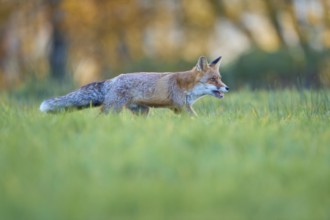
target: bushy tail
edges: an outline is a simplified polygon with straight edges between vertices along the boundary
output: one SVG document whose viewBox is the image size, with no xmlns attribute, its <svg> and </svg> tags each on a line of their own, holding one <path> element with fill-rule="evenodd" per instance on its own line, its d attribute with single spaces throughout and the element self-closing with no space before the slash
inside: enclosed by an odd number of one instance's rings
<svg viewBox="0 0 330 220">
<path fill-rule="evenodd" d="M 58 97 L 48 99 L 42 102 L 40 106 L 40 111 L 48 113 L 55 113 L 63 110 L 74 109 L 79 109 L 86 108 L 92 106 L 99 106 L 103 104 L 105 94 L 104 89 L 104 82 L 95 82 L 86 85 L 66 95 Z"/>
</svg>

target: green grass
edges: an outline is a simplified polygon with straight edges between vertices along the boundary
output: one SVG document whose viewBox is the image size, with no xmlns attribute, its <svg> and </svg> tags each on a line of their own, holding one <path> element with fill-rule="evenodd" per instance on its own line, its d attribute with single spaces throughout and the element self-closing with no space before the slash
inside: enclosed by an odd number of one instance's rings
<svg viewBox="0 0 330 220">
<path fill-rule="evenodd" d="M 0 219 L 48 220 L 85 219 L 223 219 L 237 220 L 250 219 L 280 219 L 301 220 L 330 219 L 330 91 L 305 91 L 287 90 L 270 92 L 262 91 L 249 91 L 231 92 L 222 100 L 206 98 L 196 104 L 195 108 L 200 116 L 193 119 L 187 116 L 178 116 L 167 110 L 153 110 L 148 118 L 134 116 L 127 112 L 116 115 L 100 116 L 97 109 L 93 109 L 56 115 L 48 115 L 38 112 L 39 100 L 22 100 L 14 99 L 8 94 L 1 94 L 0 105 Z"/>
</svg>

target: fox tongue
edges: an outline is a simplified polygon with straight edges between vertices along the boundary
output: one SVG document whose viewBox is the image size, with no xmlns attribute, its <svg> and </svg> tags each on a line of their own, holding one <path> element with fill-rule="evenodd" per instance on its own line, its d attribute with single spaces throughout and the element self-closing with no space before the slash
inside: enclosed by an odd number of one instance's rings
<svg viewBox="0 0 330 220">
<path fill-rule="evenodd" d="M 223 98 L 224 96 L 225 95 L 221 92 L 216 90 L 214 91 L 213 92 L 214 96 L 218 98 Z"/>
</svg>

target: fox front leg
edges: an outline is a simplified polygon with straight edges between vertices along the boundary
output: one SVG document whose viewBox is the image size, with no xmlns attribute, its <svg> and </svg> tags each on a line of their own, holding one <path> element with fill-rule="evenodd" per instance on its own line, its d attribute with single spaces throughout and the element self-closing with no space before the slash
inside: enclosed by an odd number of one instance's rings
<svg viewBox="0 0 330 220">
<path fill-rule="evenodd" d="M 174 112 L 176 114 L 187 113 L 192 116 L 195 117 L 197 117 L 198 116 L 196 112 L 194 110 L 191 105 L 187 104 L 185 105 L 183 106 L 185 107 L 175 108 L 171 108 Z"/>
<path fill-rule="evenodd" d="M 176 114 L 181 114 L 182 112 L 182 108 L 178 107 L 171 107 L 173 108 L 169 108 Z"/>
<path fill-rule="evenodd" d="M 187 104 L 185 109 L 186 109 L 187 112 L 192 116 L 197 117 L 198 116 L 194 109 L 193 110 L 192 105 L 188 104 Z"/>
<path fill-rule="evenodd" d="M 193 116 L 197 117 L 198 116 L 196 112 L 194 110 L 192 106 L 194 102 L 196 99 L 193 95 L 187 92 L 185 95 L 185 101 L 184 106 L 185 110 Z"/>
</svg>

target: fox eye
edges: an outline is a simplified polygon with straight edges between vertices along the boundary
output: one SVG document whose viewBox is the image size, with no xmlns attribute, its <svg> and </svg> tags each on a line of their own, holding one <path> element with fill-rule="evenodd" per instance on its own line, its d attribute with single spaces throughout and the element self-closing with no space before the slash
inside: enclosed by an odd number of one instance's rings
<svg viewBox="0 0 330 220">
<path fill-rule="evenodd" d="M 215 77 L 212 77 L 210 80 L 214 82 L 217 81 Z"/>
</svg>

